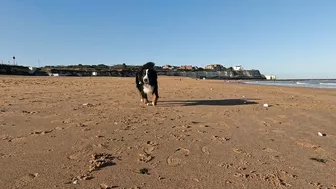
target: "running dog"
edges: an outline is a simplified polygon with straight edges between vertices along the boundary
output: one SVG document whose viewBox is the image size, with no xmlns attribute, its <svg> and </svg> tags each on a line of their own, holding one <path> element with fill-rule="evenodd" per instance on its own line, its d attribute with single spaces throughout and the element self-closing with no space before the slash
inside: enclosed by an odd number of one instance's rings
<svg viewBox="0 0 336 189">
<path fill-rule="evenodd" d="M 154 69 L 154 65 L 156 65 L 152 62 L 146 62 L 148 63 L 144 64 L 136 74 L 136 86 L 140 93 L 141 98 L 141 102 L 143 102 L 148 105 L 150 105 L 149 101 L 148 100 L 148 95 L 152 95 L 152 105 L 155 106 L 157 105 L 158 97 L 159 99 L 158 90 L 157 73 Z"/>
</svg>

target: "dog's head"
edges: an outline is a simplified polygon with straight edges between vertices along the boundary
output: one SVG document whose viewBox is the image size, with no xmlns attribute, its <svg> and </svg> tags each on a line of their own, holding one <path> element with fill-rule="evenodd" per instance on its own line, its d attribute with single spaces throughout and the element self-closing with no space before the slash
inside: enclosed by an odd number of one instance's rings
<svg viewBox="0 0 336 189">
<path fill-rule="evenodd" d="M 157 76 L 157 74 L 155 70 L 154 69 L 154 64 L 153 62 L 149 62 L 142 66 L 142 67 L 139 73 L 139 77 L 141 78 L 142 83 L 147 84 L 153 84 L 151 83 L 156 82 Z"/>
</svg>

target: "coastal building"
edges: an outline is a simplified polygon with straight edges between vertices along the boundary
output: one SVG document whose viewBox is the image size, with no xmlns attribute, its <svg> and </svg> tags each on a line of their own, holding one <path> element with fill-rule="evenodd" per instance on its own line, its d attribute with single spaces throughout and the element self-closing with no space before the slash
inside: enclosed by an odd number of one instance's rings
<svg viewBox="0 0 336 189">
<path fill-rule="evenodd" d="M 274 75 L 264 75 L 267 80 L 276 80 L 276 76 Z"/>
<path fill-rule="evenodd" d="M 166 65 L 162 66 L 162 69 L 167 69 L 171 70 L 174 69 L 174 66 L 169 65 Z"/>
<path fill-rule="evenodd" d="M 224 66 L 220 64 L 212 64 L 205 66 L 206 71 L 207 70 L 211 70 L 218 71 L 224 70 Z"/>
<path fill-rule="evenodd" d="M 182 70 L 193 70 L 193 66 L 191 65 L 183 65 L 182 67 L 181 65 L 179 69 Z"/>
<path fill-rule="evenodd" d="M 34 74 L 36 72 L 37 68 L 35 67 L 28 67 L 29 69 L 29 74 Z"/>
<path fill-rule="evenodd" d="M 238 66 L 234 66 L 233 69 L 235 71 L 242 71 L 243 69 L 244 68 L 240 65 Z"/>
</svg>

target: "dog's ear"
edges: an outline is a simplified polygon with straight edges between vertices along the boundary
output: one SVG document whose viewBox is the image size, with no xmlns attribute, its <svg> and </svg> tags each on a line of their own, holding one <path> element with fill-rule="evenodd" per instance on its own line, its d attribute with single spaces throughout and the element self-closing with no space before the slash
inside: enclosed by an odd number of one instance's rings
<svg viewBox="0 0 336 189">
<path fill-rule="evenodd" d="M 136 73 L 136 74 L 138 78 L 141 78 L 143 73 L 143 69 L 142 69 L 140 70 Z"/>
<path fill-rule="evenodd" d="M 139 70 L 136 74 L 136 83 L 141 85 L 142 83 L 141 79 L 142 81 L 141 77 L 142 79 L 142 69 L 140 72 Z"/>
<path fill-rule="evenodd" d="M 152 62 L 148 62 L 142 66 L 142 69 L 153 69 L 155 65 L 156 64 Z"/>
</svg>

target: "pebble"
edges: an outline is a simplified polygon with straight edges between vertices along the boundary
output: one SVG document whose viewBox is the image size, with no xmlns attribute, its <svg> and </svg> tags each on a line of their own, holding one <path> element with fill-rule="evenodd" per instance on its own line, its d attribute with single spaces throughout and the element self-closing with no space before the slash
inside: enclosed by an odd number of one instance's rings
<svg viewBox="0 0 336 189">
<path fill-rule="evenodd" d="M 103 189 L 110 189 L 111 187 L 105 184 L 100 184 L 100 188 Z"/>
<path fill-rule="evenodd" d="M 199 182 L 200 182 L 199 179 L 195 178 L 193 178 L 194 181 Z"/>
<path fill-rule="evenodd" d="M 63 130 L 65 128 L 59 127 L 54 128 L 57 130 Z"/>
<path fill-rule="evenodd" d="M 84 103 L 83 106 L 93 107 L 92 106 L 94 105 L 89 103 Z"/>
<path fill-rule="evenodd" d="M 326 136 L 326 134 L 319 132 L 318 131 L 318 135 L 321 136 Z"/>
</svg>

